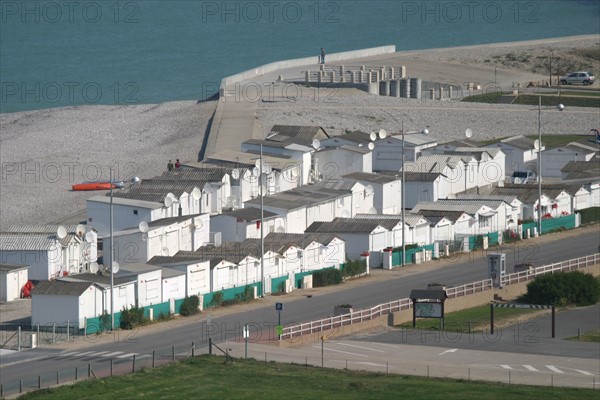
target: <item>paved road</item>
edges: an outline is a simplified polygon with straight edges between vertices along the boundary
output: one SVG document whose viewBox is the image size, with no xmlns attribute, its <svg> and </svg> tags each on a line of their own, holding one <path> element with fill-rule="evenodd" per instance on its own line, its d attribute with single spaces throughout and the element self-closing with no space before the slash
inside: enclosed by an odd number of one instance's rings
<svg viewBox="0 0 600 400">
<path fill-rule="evenodd" d="M 58 368 L 64 369 L 85 366 L 90 362 L 107 364 L 110 358 L 130 357 L 134 354 L 147 357 L 155 349 L 161 354 L 168 356 L 174 343 L 178 345 L 177 352 L 187 352 L 193 340 L 198 348 L 206 347 L 208 342 L 208 330 L 212 330 L 212 337 L 217 342 L 240 339 L 242 323 L 251 323 L 252 338 L 267 340 L 277 322 L 277 316 L 272 303 L 279 300 L 285 302 L 285 309 L 282 315 L 283 325 L 321 318 L 331 314 L 334 304 L 350 303 L 359 308 L 369 307 L 392 300 L 407 297 L 413 288 L 421 288 L 432 282 L 443 282 L 451 286 L 487 278 L 486 261 L 481 257 L 472 259 L 473 254 L 466 254 L 454 263 L 444 262 L 439 264 L 409 267 L 397 274 L 390 272 L 390 279 L 385 280 L 369 279 L 329 290 L 313 290 L 312 298 L 293 296 L 296 300 L 286 302 L 286 297 L 272 296 L 245 307 L 240 307 L 243 311 L 220 316 L 224 310 L 215 311 L 210 325 L 206 323 L 206 312 L 196 319 L 182 319 L 164 325 L 164 329 L 157 327 L 147 329 L 143 336 L 130 332 L 120 336 L 116 342 L 107 342 L 106 337 L 89 336 L 88 341 L 99 339 L 98 344 L 88 344 L 80 339 L 76 344 L 63 344 L 67 349 L 41 348 L 10 355 L 2 355 L 0 362 L 0 382 L 7 387 L 20 379 L 50 373 Z M 596 227 L 576 231 L 540 238 L 538 244 L 527 241 L 505 248 L 509 265 L 527 260 L 540 265 L 594 253 L 598 250 L 600 235 Z"/>
</svg>

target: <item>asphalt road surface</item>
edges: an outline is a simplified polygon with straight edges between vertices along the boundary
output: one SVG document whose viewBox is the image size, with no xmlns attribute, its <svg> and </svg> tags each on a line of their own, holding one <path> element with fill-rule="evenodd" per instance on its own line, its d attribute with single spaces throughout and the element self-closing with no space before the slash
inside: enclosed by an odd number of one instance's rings
<svg viewBox="0 0 600 400">
<path fill-rule="evenodd" d="M 51 376 L 57 369 L 86 368 L 89 362 L 106 369 L 110 359 L 129 360 L 134 354 L 141 359 L 148 358 L 154 349 L 159 356 L 168 357 L 174 344 L 178 353 L 188 352 L 193 340 L 198 351 L 206 351 L 209 333 L 215 343 L 240 340 L 243 324 L 250 323 L 251 337 L 264 341 L 271 335 L 277 322 L 277 315 L 273 307 L 274 299 L 285 302 L 285 308 L 280 321 L 285 325 L 318 319 L 331 315 L 334 305 L 348 303 L 359 309 L 407 297 L 412 289 L 425 287 L 429 282 L 442 282 L 450 286 L 487 279 L 487 263 L 485 257 L 474 258 L 471 252 L 437 269 L 425 268 L 426 272 L 419 272 L 419 266 L 409 269 L 410 273 L 384 280 L 373 281 L 368 279 L 362 284 L 348 288 L 340 287 L 330 292 L 318 293 L 309 298 L 296 296 L 295 300 L 287 301 L 285 296 L 276 296 L 253 303 L 242 311 L 219 316 L 219 311 L 215 311 L 209 325 L 207 319 L 208 311 L 193 319 L 183 319 L 160 325 L 160 329 L 149 329 L 138 335 L 136 331 L 122 333 L 112 342 L 109 334 L 98 337 L 93 335 L 74 343 L 65 343 L 60 347 L 41 348 L 0 356 L 0 381 L 7 390 L 16 386 L 20 378 L 31 382 L 39 375 Z M 541 238 L 540 243 L 526 241 L 505 249 L 508 265 L 518 262 L 530 261 L 537 265 L 542 265 L 596 253 L 600 242 L 600 231 L 595 227 L 575 232 L 568 232 L 560 236 Z M 260 302 L 269 303 L 263 306 Z"/>
</svg>

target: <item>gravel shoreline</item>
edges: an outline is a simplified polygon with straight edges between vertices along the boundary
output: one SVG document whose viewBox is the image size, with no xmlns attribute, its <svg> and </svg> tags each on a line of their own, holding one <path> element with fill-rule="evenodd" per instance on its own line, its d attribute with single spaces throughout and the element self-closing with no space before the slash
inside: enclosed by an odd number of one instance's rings
<svg viewBox="0 0 600 400">
<path fill-rule="evenodd" d="M 197 160 L 207 125 L 216 107 L 216 102 L 181 101 L 158 104 L 126 106 L 82 106 L 0 114 L 0 158 L 2 169 L 0 188 L 0 230 L 11 224 L 43 224 L 71 214 L 85 207 L 85 199 L 100 193 L 70 192 L 71 184 L 99 178 L 108 179 L 110 166 L 115 167 L 121 179 L 136 175 L 146 179 L 163 172 L 169 159 Z M 465 128 L 471 128 L 479 139 L 537 132 L 537 113 L 532 111 L 530 106 L 494 105 L 438 101 L 402 100 L 371 95 L 352 89 L 343 89 L 333 95 L 334 103 L 325 102 L 326 94 L 316 102 L 309 95 L 295 103 L 260 103 L 257 116 L 267 133 L 274 124 L 320 125 L 333 135 L 349 130 L 369 131 L 384 128 L 391 132 L 399 130 L 403 119 L 409 131 L 428 126 L 433 136 L 439 140 L 450 140 L 463 137 Z M 401 52 L 414 59 L 472 64 L 494 67 L 495 63 L 504 68 L 524 68 L 507 65 L 493 56 L 516 52 L 530 53 L 532 62 L 550 52 L 566 51 L 576 47 L 597 47 L 600 39 L 597 35 L 533 41 Z M 598 124 L 598 109 L 570 108 L 562 112 L 544 112 L 542 119 L 544 133 L 561 134 L 582 134 Z"/>
</svg>

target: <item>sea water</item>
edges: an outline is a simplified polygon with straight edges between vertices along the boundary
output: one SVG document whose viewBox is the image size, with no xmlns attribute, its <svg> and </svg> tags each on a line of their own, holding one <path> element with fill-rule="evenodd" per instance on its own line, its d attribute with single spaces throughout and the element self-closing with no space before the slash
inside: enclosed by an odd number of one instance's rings
<svg viewBox="0 0 600 400">
<path fill-rule="evenodd" d="M 0 0 L 0 113 L 73 105 L 158 103 L 167 101 L 203 99 L 215 93 L 222 78 L 269 62 L 314 55 L 316 60 L 323 46 L 328 53 L 393 44 L 400 50 L 436 48 L 600 33 L 600 0 L 401 1 L 310 1 L 265 0 L 249 1 L 180 1 L 50 0 L 36 1 Z"/>
</svg>

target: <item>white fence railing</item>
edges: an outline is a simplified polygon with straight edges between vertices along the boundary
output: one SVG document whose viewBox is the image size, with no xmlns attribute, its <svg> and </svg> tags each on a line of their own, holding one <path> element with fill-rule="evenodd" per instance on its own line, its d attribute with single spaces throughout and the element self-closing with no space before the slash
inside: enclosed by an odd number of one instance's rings
<svg viewBox="0 0 600 400">
<path fill-rule="evenodd" d="M 570 271 L 575 270 L 600 263 L 600 253 L 590 255 L 569 260 L 542 266 L 525 271 L 504 275 L 501 279 L 502 285 L 507 285 L 533 280 L 536 276 L 549 273 L 564 271 Z"/>
<path fill-rule="evenodd" d="M 291 339 L 305 335 L 329 330 L 370 320 L 377 317 L 395 312 L 412 308 L 412 301 L 408 298 L 403 298 L 366 309 L 354 311 L 350 313 L 284 327 L 280 340 Z M 509 285 L 534 279 L 538 275 L 555 272 L 575 270 L 600 263 L 600 253 L 577 258 L 536 268 L 532 270 L 506 275 L 502 278 L 502 285 Z M 492 289 L 492 279 L 488 279 L 470 283 L 446 289 L 448 298 L 460 297 Z"/>
</svg>

